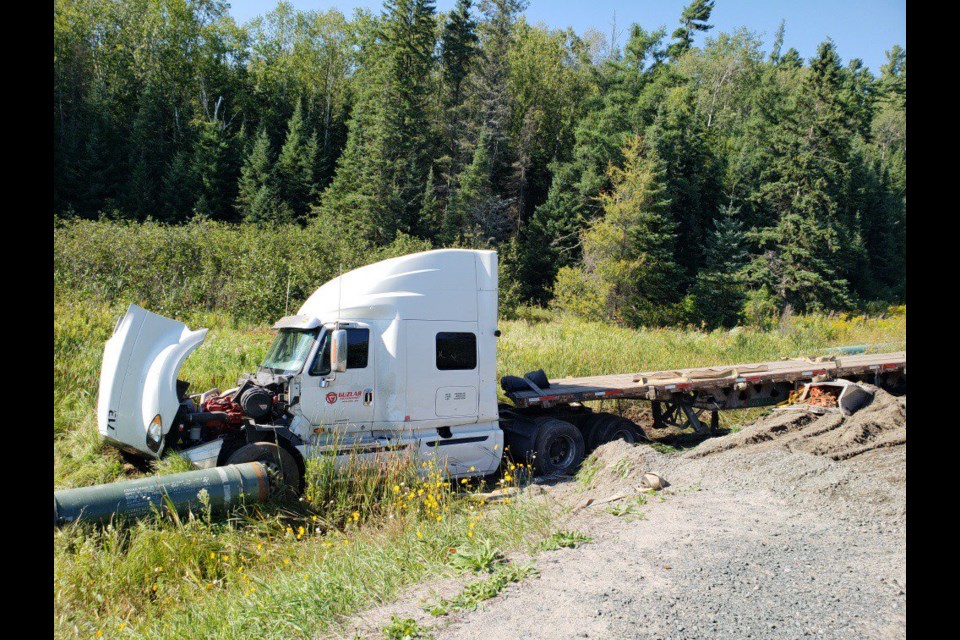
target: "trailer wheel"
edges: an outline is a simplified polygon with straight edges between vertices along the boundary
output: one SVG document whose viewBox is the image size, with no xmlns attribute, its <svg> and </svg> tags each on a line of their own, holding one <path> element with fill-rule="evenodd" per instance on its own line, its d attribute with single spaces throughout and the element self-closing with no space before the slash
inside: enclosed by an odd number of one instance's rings
<svg viewBox="0 0 960 640">
<path fill-rule="evenodd" d="M 617 440 L 622 440 L 630 444 L 634 444 L 644 438 L 635 424 L 631 421 L 627 419 L 613 415 L 610 415 L 611 419 L 605 422 L 600 429 L 597 430 L 597 436 L 598 446 L 610 442 Z"/>
<path fill-rule="evenodd" d="M 237 464 L 249 462 L 262 462 L 266 467 L 270 477 L 271 497 L 277 497 L 286 489 L 296 494 L 300 493 L 302 485 L 300 470 L 292 454 L 282 447 L 269 442 L 256 442 L 242 446 L 229 456 L 226 464 Z"/>
<path fill-rule="evenodd" d="M 584 443 L 582 435 L 578 429 L 570 423 L 551 417 L 535 418 L 538 428 L 534 451 L 534 465 L 538 475 L 565 474 L 572 474 L 583 460 L 584 454 Z"/>
<path fill-rule="evenodd" d="M 616 440 L 623 440 L 628 443 L 633 444 L 639 441 L 645 440 L 645 437 L 636 425 L 630 420 L 609 413 L 599 413 L 591 416 L 584 426 L 585 436 L 588 450 L 592 451 L 603 444 Z"/>
</svg>

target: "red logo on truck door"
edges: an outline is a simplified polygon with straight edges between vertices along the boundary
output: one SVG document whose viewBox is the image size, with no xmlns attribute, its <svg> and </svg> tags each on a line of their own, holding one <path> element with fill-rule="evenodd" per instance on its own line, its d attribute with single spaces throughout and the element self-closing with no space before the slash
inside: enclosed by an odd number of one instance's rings
<svg viewBox="0 0 960 640">
<path fill-rule="evenodd" d="M 346 391 L 344 392 L 330 392 L 326 394 L 326 402 L 330 404 L 335 404 L 338 400 L 344 402 L 356 402 L 361 396 L 363 391 Z"/>
</svg>

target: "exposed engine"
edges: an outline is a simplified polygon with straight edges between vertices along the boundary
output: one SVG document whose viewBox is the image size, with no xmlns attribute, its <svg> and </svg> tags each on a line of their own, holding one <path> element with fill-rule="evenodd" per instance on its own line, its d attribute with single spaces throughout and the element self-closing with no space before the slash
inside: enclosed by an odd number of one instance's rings
<svg viewBox="0 0 960 640">
<path fill-rule="evenodd" d="M 287 379 L 260 380 L 255 376 L 248 376 L 241 379 L 237 388 L 222 392 L 218 389 L 213 389 L 201 394 L 186 395 L 188 384 L 178 381 L 178 390 L 181 402 L 174 427 L 169 433 L 167 446 L 189 447 L 237 432 L 249 425 L 288 426 L 291 417 L 287 412 Z"/>
</svg>

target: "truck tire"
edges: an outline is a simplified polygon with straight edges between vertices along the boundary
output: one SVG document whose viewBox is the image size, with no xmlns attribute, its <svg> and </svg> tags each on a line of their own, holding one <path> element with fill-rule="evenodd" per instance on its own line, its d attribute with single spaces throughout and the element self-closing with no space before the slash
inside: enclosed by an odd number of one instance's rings
<svg viewBox="0 0 960 640">
<path fill-rule="evenodd" d="M 615 440 L 623 440 L 628 443 L 633 444 L 645 438 L 638 427 L 630 420 L 609 413 L 598 413 L 590 417 L 584 427 L 589 452 L 606 443 Z"/>
<path fill-rule="evenodd" d="M 582 435 L 578 429 L 570 423 L 551 417 L 541 417 L 534 419 L 538 427 L 534 450 L 534 467 L 539 475 L 564 474 L 573 474 L 584 458 L 584 443 Z"/>
<path fill-rule="evenodd" d="M 244 445 L 231 454 L 227 460 L 227 464 L 237 464 L 249 462 L 261 462 L 266 466 L 270 477 L 271 491 L 271 497 L 280 496 L 286 489 L 298 495 L 302 489 L 302 479 L 299 467 L 291 453 L 282 447 L 270 442 L 256 442 Z"/>
</svg>

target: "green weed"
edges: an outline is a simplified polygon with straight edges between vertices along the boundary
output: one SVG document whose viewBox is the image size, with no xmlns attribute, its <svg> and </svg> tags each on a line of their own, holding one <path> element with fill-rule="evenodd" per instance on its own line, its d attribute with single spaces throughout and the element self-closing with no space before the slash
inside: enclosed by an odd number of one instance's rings
<svg viewBox="0 0 960 640">
<path fill-rule="evenodd" d="M 517 566 L 510 564 L 504 564 L 497 567 L 490 577 L 468 584 L 461 593 L 451 599 L 442 599 L 435 604 L 424 609 L 432 615 L 437 616 L 448 615 L 451 611 L 474 610 L 481 602 L 497 596 L 508 584 L 521 581 L 528 576 L 538 573 L 536 569 L 529 565 Z"/>
<path fill-rule="evenodd" d="M 485 539 L 477 542 L 459 547 L 451 557 L 450 564 L 461 571 L 478 573 L 492 571 L 495 566 L 504 562 L 504 557 L 500 550 L 496 548 L 490 540 Z"/>
<path fill-rule="evenodd" d="M 391 623 L 383 628 L 385 640 L 425 640 L 429 637 L 424 629 L 414 620 L 410 618 L 401 619 L 396 616 L 391 616 Z"/>
<path fill-rule="evenodd" d="M 592 538 L 583 535 L 578 532 L 574 531 L 561 530 L 554 533 L 548 538 L 541 543 L 541 549 L 546 550 L 556 550 L 562 548 L 576 548 L 582 544 L 591 542 Z"/>
</svg>

